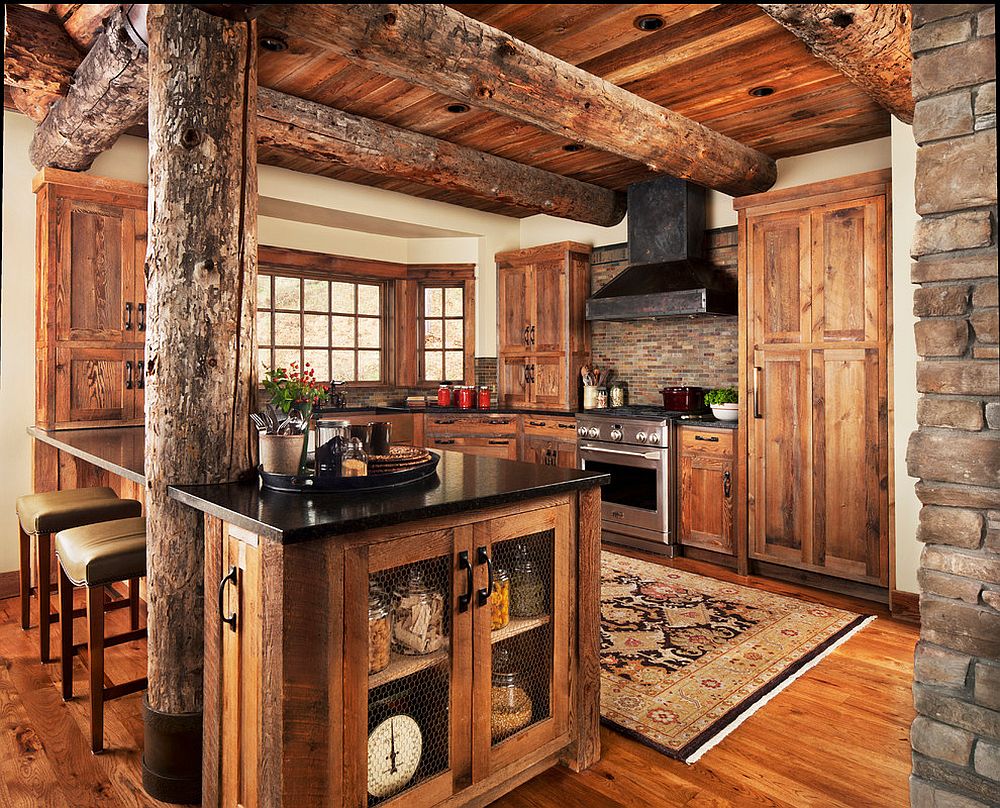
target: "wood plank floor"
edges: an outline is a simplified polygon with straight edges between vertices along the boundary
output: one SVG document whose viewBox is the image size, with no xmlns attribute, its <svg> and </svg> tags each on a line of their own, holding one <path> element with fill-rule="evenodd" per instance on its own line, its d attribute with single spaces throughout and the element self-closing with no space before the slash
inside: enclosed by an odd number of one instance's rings
<svg viewBox="0 0 1000 808">
<path fill-rule="evenodd" d="M 907 733 L 913 714 L 911 692 L 913 648 L 917 638 L 917 626 L 889 619 L 885 610 L 864 602 L 777 582 L 743 578 L 707 565 L 680 560 L 662 563 L 843 608 L 880 615 L 875 622 L 786 689 L 694 765 L 687 766 L 606 729 L 602 731 L 603 759 L 581 775 L 555 767 L 495 803 L 496 808 L 633 808 L 721 808 L 725 806 L 783 808 L 894 807 L 906 804 L 910 757 Z M 143 793 L 139 768 L 142 742 L 141 693 L 106 705 L 106 752 L 96 757 L 89 752 L 86 671 L 78 660 L 73 671 L 77 698 L 65 704 L 60 697 L 58 663 L 42 666 L 37 660 L 37 634 L 19 628 L 17 599 L 0 600 L 0 806 L 15 808 L 87 808 L 91 806 L 161 806 Z M 146 644 L 139 642 L 108 650 L 107 674 L 117 681 L 142 674 Z M 124 610 L 109 614 L 109 630 L 120 630 L 128 616 Z M 77 640 L 83 640 L 83 620 L 77 620 Z M 58 649 L 58 630 L 53 631 L 54 649 Z"/>
</svg>

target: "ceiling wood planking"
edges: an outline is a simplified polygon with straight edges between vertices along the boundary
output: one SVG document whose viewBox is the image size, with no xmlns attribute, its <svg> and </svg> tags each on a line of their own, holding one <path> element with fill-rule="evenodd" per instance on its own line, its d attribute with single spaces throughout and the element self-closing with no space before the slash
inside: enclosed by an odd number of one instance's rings
<svg viewBox="0 0 1000 808">
<path fill-rule="evenodd" d="M 322 44 L 363 67 L 433 89 L 604 151 L 644 163 L 656 171 L 682 177 L 711 188 L 739 195 L 772 186 L 776 175 L 772 159 L 680 115 L 630 93 L 509 35 L 446 7 L 433 4 L 422 5 L 328 4 L 310 6 L 308 16 L 298 6 L 273 6 L 265 12 L 266 19 L 277 28 Z"/>
</svg>

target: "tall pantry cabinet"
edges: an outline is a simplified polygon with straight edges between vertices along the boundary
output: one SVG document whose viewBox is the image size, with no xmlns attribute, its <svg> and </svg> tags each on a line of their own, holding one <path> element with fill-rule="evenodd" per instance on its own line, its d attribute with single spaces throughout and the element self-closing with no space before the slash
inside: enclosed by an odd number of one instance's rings
<svg viewBox="0 0 1000 808">
<path fill-rule="evenodd" d="M 834 181 L 738 199 L 741 257 L 741 418 L 746 442 L 749 557 L 752 563 L 793 568 L 881 588 L 889 586 L 888 437 L 889 233 L 890 172 L 880 171 Z"/>
<path fill-rule="evenodd" d="M 144 186 L 48 168 L 36 176 L 33 186 L 36 196 L 36 424 L 45 429 L 143 424 L 144 392 L 143 351 L 146 323 L 144 263 L 146 246 L 146 199 Z"/>
</svg>

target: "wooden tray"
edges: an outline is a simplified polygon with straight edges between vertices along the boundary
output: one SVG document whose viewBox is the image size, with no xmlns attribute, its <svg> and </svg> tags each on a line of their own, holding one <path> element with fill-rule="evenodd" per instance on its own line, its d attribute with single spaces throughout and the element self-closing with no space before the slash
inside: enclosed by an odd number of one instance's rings
<svg viewBox="0 0 1000 808">
<path fill-rule="evenodd" d="M 318 478 L 311 476 L 285 475 L 269 473 L 257 468 L 264 488 L 277 491 L 299 493 L 319 493 L 358 492 L 384 490 L 417 483 L 435 475 L 440 458 L 439 454 L 430 451 L 430 459 L 416 467 L 407 468 L 400 471 L 376 473 L 358 477 L 332 477 Z"/>
</svg>

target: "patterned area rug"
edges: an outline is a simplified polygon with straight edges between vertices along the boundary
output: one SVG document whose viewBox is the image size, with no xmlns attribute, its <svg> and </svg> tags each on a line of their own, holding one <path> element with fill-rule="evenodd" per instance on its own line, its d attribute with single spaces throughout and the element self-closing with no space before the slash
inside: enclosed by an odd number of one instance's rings
<svg viewBox="0 0 1000 808">
<path fill-rule="evenodd" d="M 873 618 L 721 581 L 603 551 L 602 564 L 601 710 L 603 722 L 675 759 L 691 764 L 765 703 Z"/>
</svg>

